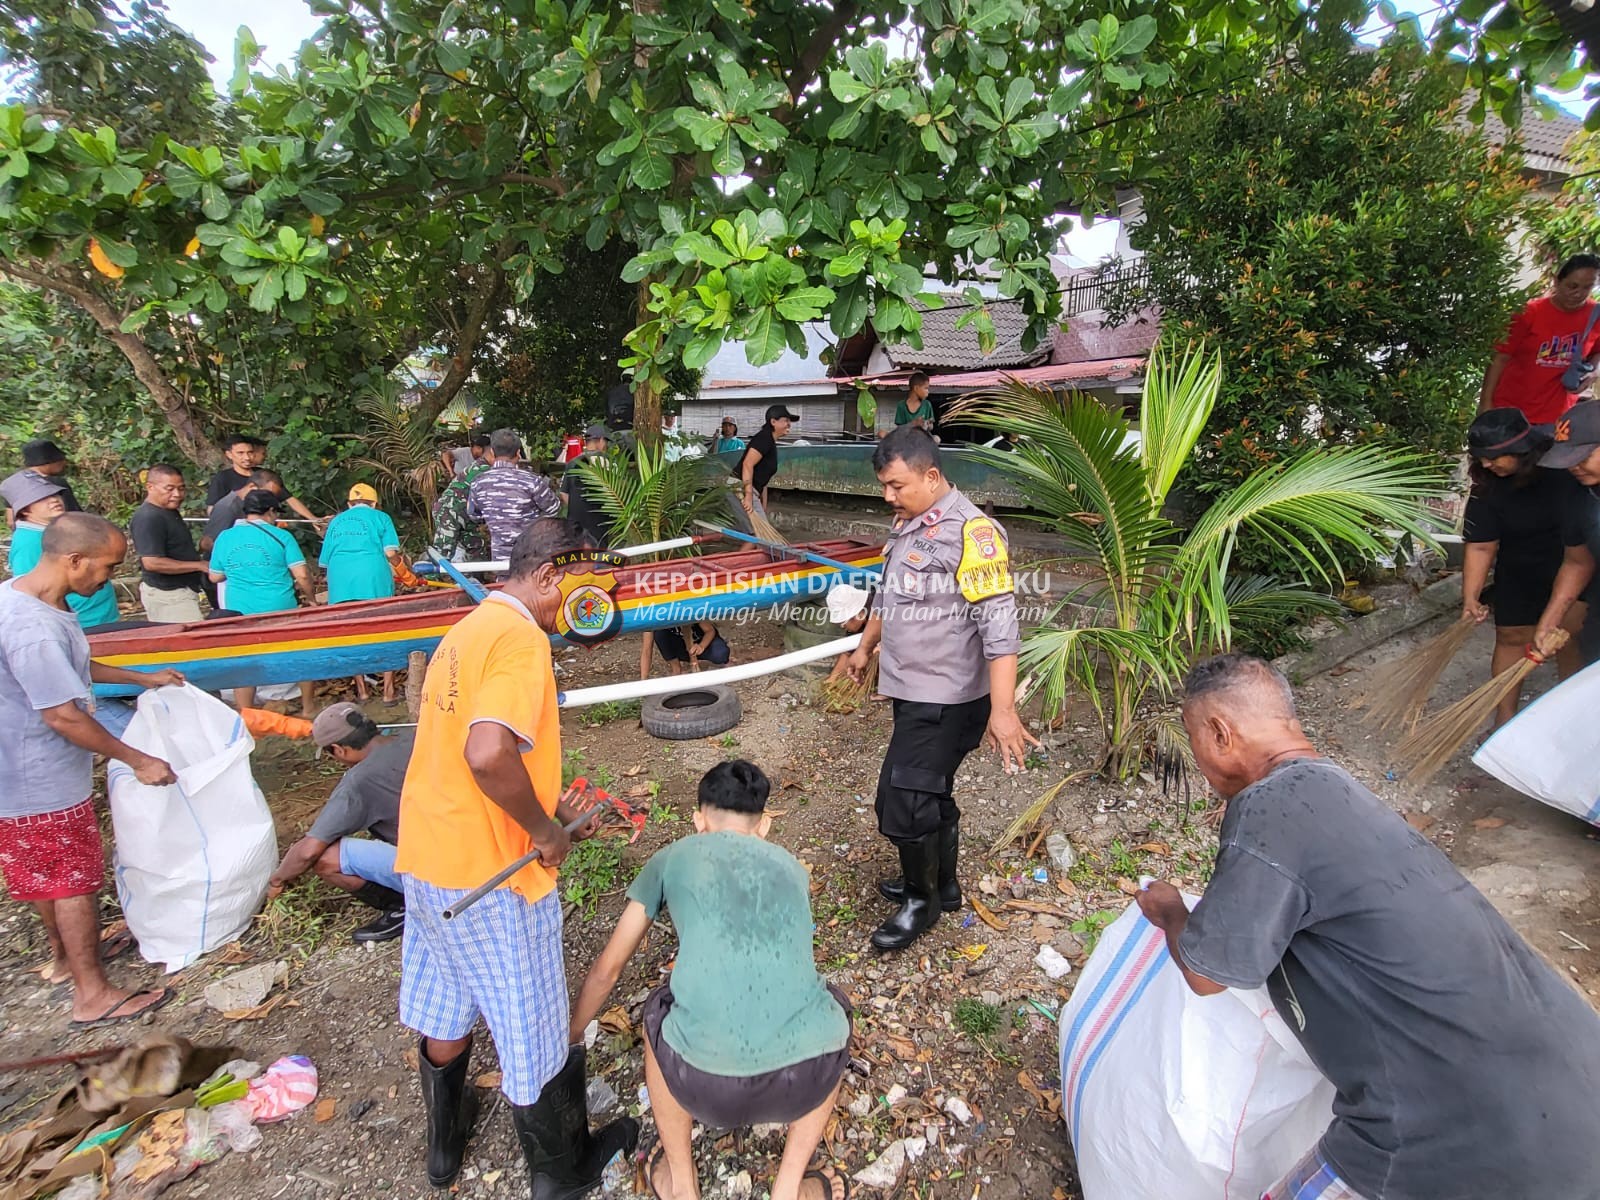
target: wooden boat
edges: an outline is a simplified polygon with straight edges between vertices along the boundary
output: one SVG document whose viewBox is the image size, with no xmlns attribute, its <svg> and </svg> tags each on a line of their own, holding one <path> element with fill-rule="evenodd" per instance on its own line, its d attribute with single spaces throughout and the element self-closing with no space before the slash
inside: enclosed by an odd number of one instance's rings
<svg viewBox="0 0 1600 1200">
<path fill-rule="evenodd" d="M 413 651 L 432 652 L 449 628 L 474 607 L 465 593 L 453 588 L 376 600 L 182 624 L 156 625 L 89 635 L 91 654 L 99 662 L 142 672 L 177 667 L 194 685 L 210 690 L 352 676 L 402 668 Z M 798 547 L 855 569 L 847 570 L 755 548 L 618 567 L 616 598 L 623 615 L 621 634 L 666 628 L 697 620 L 718 620 L 792 601 L 821 602 L 830 586 L 839 581 L 859 582 L 882 564 L 882 545 L 857 538 L 819 541 Z M 97 696 L 133 695 L 138 689 L 125 685 L 96 685 Z"/>
</svg>

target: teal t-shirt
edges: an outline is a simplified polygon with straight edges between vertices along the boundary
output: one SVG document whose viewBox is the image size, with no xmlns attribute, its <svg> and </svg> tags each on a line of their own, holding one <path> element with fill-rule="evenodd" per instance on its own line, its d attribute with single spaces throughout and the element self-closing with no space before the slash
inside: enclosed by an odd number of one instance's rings
<svg viewBox="0 0 1600 1200">
<path fill-rule="evenodd" d="M 81 628 L 85 630 L 118 621 L 120 617 L 115 591 L 108 581 L 92 595 L 85 596 L 69 593 L 65 600 L 76 615 Z M 24 521 L 15 527 L 8 557 L 8 569 L 13 577 L 27 573 L 42 559 L 42 536 L 45 527 Z"/>
<path fill-rule="evenodd" d="M 686 837 L 654 854 L 627 892 L 653 919 L 665 905 L 677 932 L 679 949 L 670 982 L 674 1002 L 660 1030 L 667 1043 L 693 1067 L 719 1076 L 750 1077 L 843 1050 L 849 1039 L 849 1021 L 814 966 L 808 873 L 788 851 L 752 835 L 714 831 Z"/>
<path fill-rule="evenodd" d="M 241 520 L 236 525 L 220 534 L 213 545 L 210 569 L 226 576 L 224 608 L 246 615 L 294 609 L 297 603 L 290 567 L 304 563 L 304 556 L 292 534 L 271 524 Z"/>
<path fill-rule="evenodd" d="M 393 575 L 385 550 L 400 547 L 395 525 L 387 513 L 364 504 L 357 504 L 333 518 L 324 535 L 319 564 L 326 572 L 329 604 L 388 597 L 395 594 Z"/>
</svg>

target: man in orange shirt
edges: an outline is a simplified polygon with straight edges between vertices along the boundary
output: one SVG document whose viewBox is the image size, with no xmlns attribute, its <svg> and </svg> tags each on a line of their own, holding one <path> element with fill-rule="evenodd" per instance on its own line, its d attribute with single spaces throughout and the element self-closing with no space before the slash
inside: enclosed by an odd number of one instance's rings
<svg viewBox="0 0 1600 1200">
<path fill-rule="evenodd" d="M 590 1136 L 587 1117 L 584 1048 L 567 1042 L 569 1002 L 564 972 L 561 908 L 554 872 L 571 848 L 563 825 L 578 817 L 562 805 L 558 699 L 548 635 L 556 631 L 566 568 L 553 560 L 586 547 L 581 528 L 556 518 L 532 522 L 511 547 L 508 581 L 447 633 L 428 666 L 411 763 L 402 788 L 396 870 L 403 875 L 408 917 L 402 956 L 400 1020 L 420 1034 L 420 1075 L 428 1122 L 427 1171 L 433 1187 L 448 1187 L 460 1170 L 478 1104 L 467 1078 L 472 1030 L 481 1014 L 495 1042 L 506 1095 L 538 1200 L 566 1200 L 591 1191 L 614 1153 L 633 1150 L 638 1123 L 625 1117 Z M 442 910 L 536 846 L 542 855 L 478 903 L 446 922 Z"/>
</svg>

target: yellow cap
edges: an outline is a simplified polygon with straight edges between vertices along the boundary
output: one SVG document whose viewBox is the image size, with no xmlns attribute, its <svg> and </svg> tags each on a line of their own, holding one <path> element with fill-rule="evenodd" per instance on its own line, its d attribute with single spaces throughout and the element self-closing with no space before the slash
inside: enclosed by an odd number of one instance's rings
<svg viewBox="0 0 1600 1200">
<path fill-rule="evenodd" d="M 378 494 L 372 486 L 364 483 L 358 483 L 351 488 L 348 494 L 349 502 L 363 501 L 377 505 L 379 499 Z"/>
</svg>

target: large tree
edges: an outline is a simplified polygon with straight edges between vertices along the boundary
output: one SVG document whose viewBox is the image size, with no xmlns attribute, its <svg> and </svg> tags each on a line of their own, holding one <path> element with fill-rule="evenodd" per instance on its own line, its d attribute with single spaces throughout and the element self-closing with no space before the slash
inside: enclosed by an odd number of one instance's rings
<svg viewBox="0 0 1600 1200">
<path fill-rule="evenodd" d="M 451 367 L 427 404 L 442 410 L 471 373 L 501 312 L 564 266 L 569 242 L 630 247 L 624 278 L 637 288 L 630 352 L 643 428 L 652 428 L 668 367 L 703 364 L 729 338 L 743 342 L 752 363 L 772 361 L 817 316 L 845 337 L 871 321 L 879 336 L 916 341 L 928 273 L 954 279 L 974 259 L 998 268 L 1001 294 L 1023 300 L 1033 339 L 1047 334 L 1060 308 L 1048 261 L 1057 215 L 1095 209 L 1151 162 L 1153 115 L 1216 95 L 1316 26 L 1354 27 L 1370 12 L 1364 3 L 1117 0 L 771 0 L 513 1 L 497 6 L 418 0 L 317 0 L 328 21 L 289 71 L 252 75 L 253 40 L 242 30 L 231 102 L 212 129 L 158 129 L 48 102 L 46 73 L 36 72 L 44 103 L 0 111 L 0 269 L 84 308 L 129 361 L 192 457 L 207 453 L 188 397 L 146 342 L 149 324 L 204 330 L 246 313 L 275 317 L 307 335 L 333 330 L 403 353 L 446 332 Z M 1535 79 L 1521 52 L 1473 25 L 1472 0 L 1461 0 L 1437 36 L 1477 56 L 1454 72 L 1515 97 Z M 0 0 L 0 16 L 24 8 L 34 45 L 53 20 L 99 28 L 103 0 Z M 981 296 L 961 320 L 992 332 Z M 133 25 L 160 16 L 142 4 L 131 9 Z"/>
<path fill-rule="evenodd" d="M 1215 494 L 1227 493 L 1264 466 L 1313 446 L 1378 442 L 1449 453 L 1459 450 L 1487 355 L 1521 298 L 1511 283 L 1510 233 L 1524 190 L 1515 153 L 1499 151 L 1459 118 L 1459 93 L 1449 75 L 1411 50 L 1355 54 L 1343 39 L 1329 38 L 1304 45 L 1298 57 L 1210 104 L 1173 107 L 1156 120 L 1163 148 L 1131 243 L 1146 254 L 1148 282 L 1125 283 L 1111 306 L 1113 320 L 1154 305 L 1169 336 L 1202 338 L 1220 349 L 1229 365 L 1203 446 L 1184 473 L 1186 486 Z"/>
</svg>

